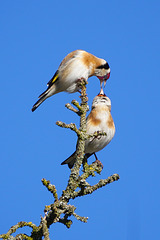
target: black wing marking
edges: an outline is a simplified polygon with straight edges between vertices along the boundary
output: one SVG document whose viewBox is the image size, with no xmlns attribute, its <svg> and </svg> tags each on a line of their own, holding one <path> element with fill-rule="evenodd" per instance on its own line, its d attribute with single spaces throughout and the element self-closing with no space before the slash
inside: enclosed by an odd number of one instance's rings
<svg viewBox="0 0 160 240">
<path fill-rule="evenodd" d="M 59 76 L 58 71 L 59 70 L 57 70 L 54 75 L 51 79 L 47 84 L 48 88 L 49 88 L 57 81 Z"/>
</svg>

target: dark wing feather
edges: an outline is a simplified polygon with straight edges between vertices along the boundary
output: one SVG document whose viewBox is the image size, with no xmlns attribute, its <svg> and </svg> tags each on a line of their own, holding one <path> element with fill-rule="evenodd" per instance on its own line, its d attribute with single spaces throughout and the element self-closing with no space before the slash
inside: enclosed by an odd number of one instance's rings
<svg viewBox="0 0 160 240">
<path fill-rule="evenodd" d="M 47 84 L 48 88 L 37 98 L 40 98 L 44 96 L 48 90 L 58 79 L 59 73 L 58 75 L 58 70 L 57 70 L 54 75 L 51 79 Z"/>
<path fill-rule="evenodd" d="M 56 81 L 58 80 L 58 75 L 59 77 L 58 71 L 59 70 L 57 70 L 54 75 L 51 79 L 47 84 L 48 88 L 50 88 L 55 82 Z"/>
</svg>

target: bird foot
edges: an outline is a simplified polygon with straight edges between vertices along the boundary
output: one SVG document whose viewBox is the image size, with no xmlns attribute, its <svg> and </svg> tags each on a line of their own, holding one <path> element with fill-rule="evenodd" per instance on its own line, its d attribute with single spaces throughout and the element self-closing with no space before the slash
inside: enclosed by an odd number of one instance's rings
<svg viewBox="0 0 160 240">
<path fill-rule="evenodd" d="M 86 79 L 82 77 L 83 78 L 78 79 L 77 82 L 78 87 L 81 88 L 83 84 L 87 84 L 87 80 Z"/>
<path fill-rule="evenodd" d="M 94 163 L 98 164 L 96 165 L 102 168 L 103 170 L 103 165 L 100 160 L 96 159 L 93 163 Z"/>
</svg>

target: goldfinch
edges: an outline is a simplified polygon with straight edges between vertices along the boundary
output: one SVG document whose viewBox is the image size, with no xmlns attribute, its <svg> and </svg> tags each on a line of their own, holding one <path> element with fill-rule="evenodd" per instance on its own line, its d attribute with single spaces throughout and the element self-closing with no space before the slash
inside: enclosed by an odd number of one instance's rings
<svg viewBox="0 0 160 240">
<path fill-rule="evenodd" d="M 103 81 L 105 86 L 107 80 L 110 76 L 110 68 L 108 63 L 103 59 L 97 57 L 85 51 L 81 50 L 75 50 L 67 55 L 62 61 L 58 69 L 47 85 L 48 87 L 46 91 L 42 93 L 39 97 L 39 100 L 34 104 L 32 108 L 32 112 L 35 111 L 38 106 L 49 97 L 57 93 L 65 91 L 66 92 L 73 93 L 79 91 L 80 88 L 78 83 L 81 79 L 85 79 L 86 81 L 89 77 L 93 76 L 97 76 L 99 78 L 101 87 L 102 89 L 102 85 Z"/>
<path fill-rule="evenodd" d="M 107 145 L 108 145 L 114 136 L 115 132 L 115 127 L 111 114 L 111 100 L 104 94 L 102 89 L 101 88 L 101 92 L 94 98 L 91 111 L 87 118 L 87 134 L 92 134 L 99 131 L 102 131 L 106 133 L 106 135 L 102 136 L 93 137 L 86 140 L 85 143 L 85 155 L 87 158 L 94 154 L 96 158 L 96 161 L 100 162 L 101 165 L 103 166 L 96 156 L 95 153 L 101 150 Z M 68 164 L 69 168 L 72 168 L 74 164 L 76 157 L 76 152 L 74 152 L 71 156 L 61 163 L 61 165 L 66 164 Z"/>
</svg>

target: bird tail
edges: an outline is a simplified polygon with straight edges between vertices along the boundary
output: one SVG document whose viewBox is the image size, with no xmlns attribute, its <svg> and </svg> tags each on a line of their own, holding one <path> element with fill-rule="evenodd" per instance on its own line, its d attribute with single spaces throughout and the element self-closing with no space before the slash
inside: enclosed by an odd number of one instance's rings
<svg viewBox="0 0 160 240">
<path fill-rule="evenodd" d="M 68 164 L 68 167 L 71 169 L 72 168 L 74 164 L 76 159 L 75 154 L 76 152 L 73 153 L 73 154 L 64 161 L 61 163 L 61 165 Z"/>
<path fill-rule="evenodd" d="M 32 108 L 32 112 L 36 110 L 39 105 L 49 97 L 57 93 L 59 91 L 56 91 L 55 82 L 57 82 L 59 78 L 58 70 L 57 70 L 53 77 L 51 79 L 47 84 L 48 87 L 46 91 L 45 91 L 38 97 L 39 99 L 33 106 Z"/>
<path fill-rule="evenodd" d="M 33 113 L 40 105 L 41 104 L 49 97 L 47 93 L 46 94 L 46 90 L 44 93 L 40 95 L 40 99 L 34 104 L 31 110 L 32 110 Z"/>
<path fill-rule="evenodd" d="M 73 154 L 64 161 L 61 163 L 61 165 L 68 164 L 68 167 L 71 169 L 74 165 L 76 159 L 75 152 L 76 154 L 76 150 Z M 93 153 L 88 153 L 84 155 L 86 156 L 85 157 L 88 159 Z"/>
</svg>

